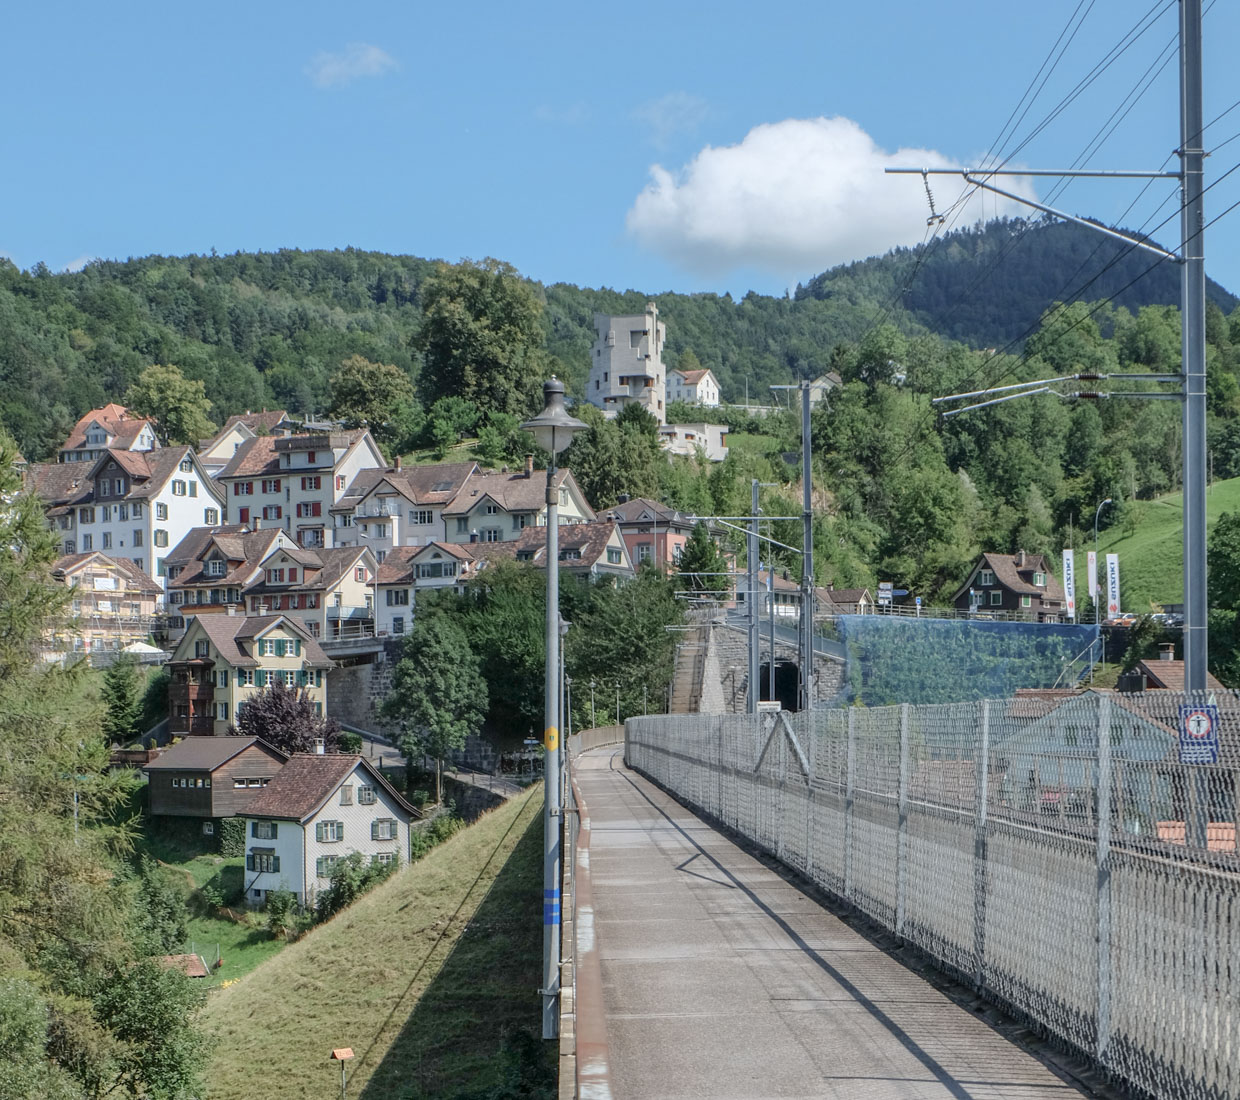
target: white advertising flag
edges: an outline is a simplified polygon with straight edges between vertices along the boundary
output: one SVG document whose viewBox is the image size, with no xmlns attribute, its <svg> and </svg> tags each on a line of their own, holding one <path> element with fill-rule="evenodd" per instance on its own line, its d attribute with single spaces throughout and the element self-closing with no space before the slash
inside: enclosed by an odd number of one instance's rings
<svg viewBox="0 0 1240 1100">
<path fill-rule="evenodd" d="M 1120 611 L 1120 588 L 1118 555 L 1108 553 L 1106 557 L 1107 587 L 1107 603 L 1108 617 L 1113 617 L 1118 615 Z"/>
<path fill-rule="evenodd" d="M 1098 599 L 1097 552 L 1091 550 L 1087 552 L 1087 582 L 1090 599 L 1097 605 Z"/>
<path fill-rule="evenodd" d="M 1069 619 L 1074 620 L 1076 619 L 1074 564 L 1074 552 L 1070 549 L 1065 549 L 1062 554 L 1063 566 L 1063 585 L 1065 593 L 1066 614 Z"/>
</svg>

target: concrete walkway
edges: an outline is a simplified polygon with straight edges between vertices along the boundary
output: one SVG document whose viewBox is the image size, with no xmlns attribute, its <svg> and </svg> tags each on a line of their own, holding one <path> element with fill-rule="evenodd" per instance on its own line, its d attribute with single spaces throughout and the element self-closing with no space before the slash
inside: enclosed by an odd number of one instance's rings
<svg viewBox="0 0 1240 1100">
<path fill-rule="evenodd" d="M 623 765 L 621 749 L 601 749 L 578 757 L 575 773 L 586 842 L 584 912 L 579 912 L 577 990 L 578 1077 L 582 1097 L 642 1100 L 815 1097 L 845 1100 L 941 1100 L 1051 1100 L 1088 1095 L 852 930 L 815 901 Z"/>
</svg>

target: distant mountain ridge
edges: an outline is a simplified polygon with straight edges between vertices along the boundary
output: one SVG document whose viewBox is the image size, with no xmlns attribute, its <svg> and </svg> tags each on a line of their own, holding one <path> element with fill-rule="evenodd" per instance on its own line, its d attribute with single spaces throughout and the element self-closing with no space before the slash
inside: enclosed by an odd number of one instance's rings
<svg viewBox="0 0 1240 1100">
<path fill-rule="evenodd" d="M 1171 262 L 1070 221 L 1003 219 L 951 232 L 925 245 L 893 250 L 886 255 L 835 267 L 796 289 L 797 300 L 856 300 L 859 293 L 901 303 L 907 317 L 939 335 L 975 347 L 1001 347 L 1013 341 L 1018 345 L 1033 331 L 1043 313 L 1057 301 L 1110 299 L 1133 312 L 1145 305 L 1180 305 L 1180 270 Z M 1237 306 L 1238 298 L 1212 280 L 1207 280 L 1207 297 L 1228 314 Z"/>
</svg>

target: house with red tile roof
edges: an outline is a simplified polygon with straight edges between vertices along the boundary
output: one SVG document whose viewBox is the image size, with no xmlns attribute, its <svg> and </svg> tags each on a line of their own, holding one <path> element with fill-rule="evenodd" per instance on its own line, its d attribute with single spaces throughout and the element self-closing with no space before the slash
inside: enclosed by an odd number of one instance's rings
<svg viewBox="0 0 1240 1100">
<path fill-rule="evenodd" d="M 996 617 L 1054 623 L 1060 621 L 1065 613 L 1066 599 L 1062 586 L 1051 570 L 1045 556 L 1021 551 L 1014 555 L 984 553 L 970 571 L 968 578 L 951 599 L 958 611 L 987 614 Z"/>
<path fill-rule="evenodd" d="M 160 446 L 154 430 L 154 421 L 137 415 L 119 404 L 110 403 L 100 408 L 91 410 L 81 417 L 58 452 L 58 463 L 95 462 L 105 450 L 111 449 L 141 452 L 154 450 Z"/>
<path fill-rule="evenodd" d="M 395 547 L 415 547 L 445 540 L 444 509 L 479 468 L 475 462 L 437 464 L 424 466 L 403 466 L 398 458 L 396 466 L 362 469 L 332 508 L 335 545 L 367 545 L 381 564 Z"/>
<path fill-rule="evenodd" d="M 404 635 L 416 612 L 417 594 L 449 587 L 463 593 L 465 585 L 487 562 L 476 553 L 478 546 L 434 542 L 425 546 L 401 546 L 390 551 L 378 568 L 377 609 L 379 635 Z"/>
<path fill-rule="evenodd" d="M 547 514 L 547 484 L 545 471 L 534 471 L 531 455 L 523 469 L 515 472 L 505 471 L 474 470 L 442 510 L 445 531 L 443 542 L 487 544 L 515 540 L 529 528 L 545 526 Z M 596 517 L 570 470 L 561 468 L 554 473 L 554 487 L 558 492 L 558 510 L 560 526 L 568 526 L 593 521 Z"/>
<path fill-rule="evenodd" d="M 252 580 L 243 589 L 242 596 L 249 614 L 256 615 L 280 612 L 297 618 L 315 639 L 374 634 L 377 562 L 367 546 L 358 546 L 305 549 L 286 541 L 273 549 L 262 561 Z"/>
<path fill-rule="evenodd" d="M 680 402 L 707 407 L 717 407 L 720 403 L 720 389 L 718 381 L 710 369 L 691 370 L 685 371 L 674 369 L 667 373 L 667 400 Z"/>
<path fill-rule="evenodd" d="M 336 545 L 332 509 L 361 470 L 386 467 L 386 462 L 367 429 L 351 431 L 324 431 L 281 436 L 257 436 L 242 443 L 216 478 L 227 493 L 229 522 L 268 526 L 282 526 L 298 545 L 311 549 Z"/>
<path fill-rule="evenodd" d="M 694 524 L 686 514 L 649 499 L 624 497 L 613 507 L 605 509 L 600 515 L 600 519 L 613 520 L 617 523 L 633 564 L 637 568 L 644 562 L 653 561 L 666 570 L 677 568 L 683 548 L 692 532 Z"/>
<path fill-rule="evenodd" d="M 255 694 L 279 681 L 288 689 L 304 689 L 319 716 L 327 713 L 327 671 L 335 666 L 303 624 L 288 614 L 253 616 L 210 614 L 194 616 L 186 621 L 185 633 L 169 660 L 169 732 L 177 737 L 190 734 L 225 735 L 236 720 L 240 709 Z"/>
<path fill-rule="evenodd" d="M 44 500 L 48 520 L 66 555 L 100 550 L 114 558 L 126 558 L 163 587 L 165 557 L 194 527 L 218 525 L 223 517 L 224 496 L 188 446 L 173 446 L 145 452 L 107 449 L 91 464 L 80 462 L 31 465 L 26 472 L 26 485 Z"/>
<path fill-rule="evenodd" d="M 272 889 L 292 890 L 302 905 L 313 905 L 317 894 L 329 885 L 332 870 L 340 859 L 357 851 L 375 863 L 398 864 L 408 860 L 410 851 L 410 826 L 417 813 L 364 756 L 342 754 L 295 754 L 246 810 L 245 897 L 251 905 L 260 905 Z"/>
<path fill-rule="evenodd" d="M 592 521 L 561 527 L 558 534 L 558 556 L 561 570 L 596 580 L 610 577 L 620 581 L 631 579 L 635 574 L 624 540 L 616 523 L 612 521 Z M 523 531 L 516 539 L 504 543 L 478 546 L 476 551 L 490 561 L 510 559 L 540 567 L 546 566 L 546 529 L 532 528 Z"/>
</svg>

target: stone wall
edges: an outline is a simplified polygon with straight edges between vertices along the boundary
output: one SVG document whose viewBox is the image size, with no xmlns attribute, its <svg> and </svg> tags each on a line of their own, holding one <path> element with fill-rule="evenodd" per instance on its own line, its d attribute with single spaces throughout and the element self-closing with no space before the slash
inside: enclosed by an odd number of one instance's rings
<svg viewBox="0 0 1240 1100">
<path fill-rule="evenodd" d="M 379 716 L 379 709 L 391 689 L 393 669 L 400 656 L 400 643 L 388 640 L 383 650 L 372 662 L 351 664 L 339 663 L 327 673 L 327 709 L 328 715 L 349 726 L 390 737 L 396 732 L 393 726 Z"/>
<path fill-rule="evenodd" d="M 745 713 L 748 673 L 748 653 L 746 632 L 717 622 L 711 626 L 700 713 Z M 815 657 L 814 678 L 814 697 L 818 704 L 824 705 L 834 700 L 844 686 L 845 664 L 841 661 L 820 654 Z M 799 654 L 796 647 L 777 639 L 775 645 L 775 662 L 799 663 Z M 763 668 L 769 655 L 769 639 L 764 636 L 761 641 Z"/>
</svg>

